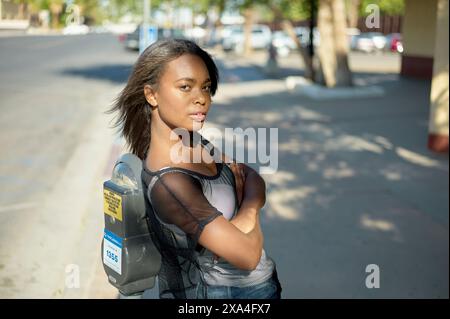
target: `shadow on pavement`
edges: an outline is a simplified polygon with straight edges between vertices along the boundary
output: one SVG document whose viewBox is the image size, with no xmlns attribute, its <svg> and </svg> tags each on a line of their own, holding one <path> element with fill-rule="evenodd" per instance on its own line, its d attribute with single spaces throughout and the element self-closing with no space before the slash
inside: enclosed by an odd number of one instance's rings
<svg viewBox="0 0 450 319">
<path fill-rule="evenodd" d="M 61 73 L 66 76 L 83 77 L 89 79 L 101 80 L 106 81 L 113 82 L 118 84 L 122 83 L 126 83 L 129 75 L 132 70 L 133 65 L 123 64 L 119 64 L 115 65 L 101 65 L 93 67 L 83 68 L 69 68 L 62 71 Z"/>
<path fill-rule="evenodd" d="M 365 98 L 329 101 L 314 101 L 300 95 L 287 92 L 251 92 L 221 104 L 214 104 L 207 118 L 222 128 L 278 128 L 278 172 L 265 176 L 268 194 L 261 221 L 264 230 L 266 251 L 276 262 L 285 298 L 390 298 L 405 297 L 448 298 L 448 154 L 441 155 L 430 152 L 427 147 L 430 82 L 405 79 L 390 75 L 356 74 L 361 78 L 385 87 L 386 95 L 380 98 Z M 366 265 L 378 264 L 381 275 L 381 289 L 367 289 L 366 284 Z M 246 150 L 255 149 L 251 144 Z"/>
</svg>

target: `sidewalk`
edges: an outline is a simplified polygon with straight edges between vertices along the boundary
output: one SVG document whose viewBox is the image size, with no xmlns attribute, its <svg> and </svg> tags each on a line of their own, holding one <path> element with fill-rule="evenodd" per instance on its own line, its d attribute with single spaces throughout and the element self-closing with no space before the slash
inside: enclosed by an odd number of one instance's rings
<svg viewBox="0 0 450 319">
<path fill-rule="evenodd" d="M 278 128 L 278 172 L 273 175 L 265 175 L 268 194 L 261 221 L 264 230 L 266 251 L 276 261 L 284 298 L 448 298 L 448 213 L 449 209 L 448 192 L 448 154 L 434 154 L 427 149 L 430 82 L 403 78 L 395 73 L 396 65 L 386 68 L 375 60 L 366 71 L 361 64 L 355 77 L 382 86 L 386 93 L 384 97 L 316 101 L 286 90 L 283 78 L 243 80 L 239 78 L 225 78 L 208 118 L 210 126 L 225 127 L 271 127 Z M 224 66 L 237 69 L 254 66 L 263 71 L 265 60 L 262 55 L 247 60 L 228 57 L 223 61 Z M 366 288 L 366 266 L 376 264 L 380 270 L 380 289 Z M 290 63 L 282 72 L 289 74 L 302 71 Z M 379 72 L 372 72 L 378 65 Z"/>
<path fill-rule="evenodd" d="M 99 89 L 96 95 L 91 96 L 87 103 L 95 110 L 87 123 L 83 125 L 77 138 L 78 142 L 64 166 L 59 177 L 45 195 L 40 198 L 37 206 L 29 208 L 32 212 L 27 219 L 13 230 L 18 235 L 9 237 L 9 242 L 4 242 L 1 248 L 1 263 L 2 279 L 0 283 L 0 297 L 5 298 L 73 298 L 104 297 L 113 298 L 118 291 L 108 284 L 106 274 L 102 282 L 95 281 L 95 276 L 101 263 L 100 248 L 103 231 L 103 215 L 102 184 L 106 176 L 110 177 L 111 171 L 107 172 L 111 147 L 113 143 L 113 133 L 108 127 L 108 118 L 103 112 L 116 91 L 113 86 L 106 85 L 101 89 L 99 84 Z M 103 288 L 101 295 L 91 295 L 93 288 Z"/>
</svg>

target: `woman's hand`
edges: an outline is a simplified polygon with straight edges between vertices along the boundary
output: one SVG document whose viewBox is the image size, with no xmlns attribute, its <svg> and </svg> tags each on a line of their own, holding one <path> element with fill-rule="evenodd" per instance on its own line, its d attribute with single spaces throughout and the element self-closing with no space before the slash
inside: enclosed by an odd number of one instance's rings
<svg viewBox="0 0 450 319">
<path fill-rule="evenodd" d="M 236 185 L 236 191 L 238 199 L 238 207 L 240 207 L 243 199 L 244 197 L 245 175 L 243 165 L 238 163 L 234 162 L 229 165 L 231 169 L 234 174 Z"/>
</svg>

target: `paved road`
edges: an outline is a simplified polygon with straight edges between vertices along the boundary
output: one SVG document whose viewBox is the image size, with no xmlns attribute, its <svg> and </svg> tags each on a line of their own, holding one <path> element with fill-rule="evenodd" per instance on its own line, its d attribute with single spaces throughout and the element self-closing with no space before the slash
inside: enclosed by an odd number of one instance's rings
<svg viewBox="0 0 450 319">
<path fill-rule="evenodd" d="M 79 134 L 87 124 L 95 112 L 105 109 L 106 105 L 96 105 L 96 99 L 110 88 L 125 81 L 135 54 L 129 54 L 121 49 L 115 38 L 108 36 L 93 36 L 86 37 L 33 37 L 5 38 L 0 41 L 0 90 L 2 115 L 0 119 L 1 131 L 0 144 L 9 152 L 2 152 L 0 172 L 2 186 L 8 188 L 0 194 L 1 207 L 26 202 L 33 202 L 52 188 L 53 180 L 58 174 L 55 168 L 66 162 L 72 150 L 79 142 Z M 23 189 L 28 185 L 31 179 L 35 185 L 24 194 Z"/>
<path fill-rule="evenodd" d="M 107 129 L 106 117 L 102 114 L 123 85 L 137 53 L 124 51 L 116 38 L 110 35 L 68 36 L 2 38 L 0 42 L 0 108 L 2 114 L 0 118 L 0 143 L 2 150 L 0 157 L 0 248 L 0 297 L 60 297 L 64 295 L 64 282 L 65 266 L 74 262 L 81 267 L 82 282 L 85 286 L 90 274 L 90 266 L 82 261 L 73 245 L 78 246 L 91 224 L 101 222 L 101 206 L 96 206 L 100 214 L 91 216 L 88 212 L 99 196 L 87 196 L 94 191 L 92 183 L 103 181 L 105 165 L 114 137 L 111 131 Z M 99 235 L 95 232 L 89 234 L 89 238 L 97 240 Z"/>
</svg>

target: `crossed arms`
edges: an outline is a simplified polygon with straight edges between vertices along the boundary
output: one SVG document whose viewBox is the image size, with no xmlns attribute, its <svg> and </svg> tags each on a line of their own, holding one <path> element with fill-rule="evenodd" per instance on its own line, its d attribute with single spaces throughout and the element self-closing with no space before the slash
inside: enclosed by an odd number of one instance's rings
<svg viewBox="0 0 450 319">
<path fill-rule="evenodd" d="M 233 164 L 231 167 L 234 174 L 237 186 L 237 193 L 241 192 L 242 198 L 237 214 L 231 221 L 226 220 L 223 216 L 218 217 L 210 223 L 206 225 L 199 238 L 199 243 L 217 255 L 225 259 L 238 268 L 246 270 L 254 270 L 258 264 L 261 257 L 263 244 L 263 235 L 260 227 L 259 218 L 259 211 L 264 206 L 266 198 L 265 194 L 266 190 L 264 181 L 258 173 L 248 166 L 244 164 Z M 226 161 L 229 160 L 224 156 L 221 158 Z"/>
</svg>

